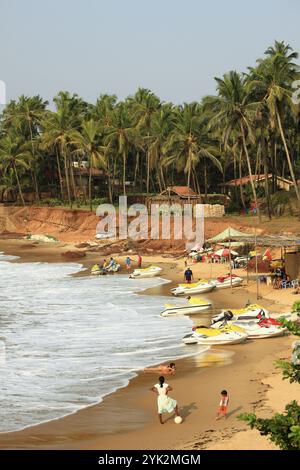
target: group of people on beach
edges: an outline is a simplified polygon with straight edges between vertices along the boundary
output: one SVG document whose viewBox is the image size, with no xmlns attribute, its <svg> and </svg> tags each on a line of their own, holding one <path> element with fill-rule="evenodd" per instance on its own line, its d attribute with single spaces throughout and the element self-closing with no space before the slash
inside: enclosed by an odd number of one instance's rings
<svg viewBox="0 0 300 470">
<path fill-rule="evenodd" d="M 110 259 L 104 259 L 102 263 L 96 264 L 92 267 L 93 272 L 94 271 L 100 271 L 102 275 L 103 274 L 106 274 L 112 271 L 117 271 L 120 269 L 120 265 L 117 262 L 112 256 Z M 133 260 L 128 255 L 125 260 L 126 271 L 127 270 L 128 272 L 131 268 L 131 264 Z M 142 258 L 140 254 L 138 252 L 137 263 L 137 267 L 139 270 L 142 266 Z"/>
<path fill-rule="evenodd" d="M 177 401 L 167 395 L 174 389 L 165 381 L 165 377 L 161 375 L 158 380 L 158 383 L 151 387 L 150 391 L 154 392 L 157 396 L 157 400 L 158 414 L 160 424 L 164 424 L 162 417 L 163 413 L 175 413 L 175 422 L 180 423 L 182 422 L 182 418 L 180 415 Z M 227 390 L 223 389 L 221 392 L 220 400 L 217 412 L 216 421 L 223 417 L 226 419 L 229 401 L 229 396 Z M 144 369 L 144 372 L 149 372 L 162 373 L 165 375 L 174 375 L 176 370 L 175 362 L 174 364 L 173 362 L 168 365 L 161 365 L 157 367 L 149 368 Z"/>
</svg>

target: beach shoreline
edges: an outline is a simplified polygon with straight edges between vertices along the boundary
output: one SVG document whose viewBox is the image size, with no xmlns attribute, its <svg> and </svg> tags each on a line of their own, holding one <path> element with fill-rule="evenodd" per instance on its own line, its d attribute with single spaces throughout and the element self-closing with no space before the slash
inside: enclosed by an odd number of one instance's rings
<svg viewBox="0 0 300 470">
<path fill-rule="evenodd" d="M 216 407 L 210 400 L 218 401 L 219 387 L 223 388 L 222 376 L 232 375 L 232 384 L 227 386 L 233 394 L 232 407 L 238 408 L 234 390 L 242 388 L 235 378 L 247 383 L 243 389 L 251 388 L 248 400 L 249 409 L 245 410 L 247 398 L 243 397 L 243 411 L 259 410 L 262 399 L 267 390 L 264 384 L 259 384 L 259 378 L 251 378 L 265 376 L 260 367 L 271 370 L 278 375 L 273 366 L 274 357 L 287 357 L 292 339 L 290 337 L 251 342 L 246 345 L 228 346 L 223 349 L 234 354 L 233 360 L 228 358 L 224 361 L 220 354 L 212 352 L 209 364 L 216 367 L 203 367 L 203 355 L 176 360 L 178 371 L 175 376 L 170 377 L 170 382 L 174 388 L 174 395 L 183 411 L 184 423 L 180 426 L 176 426 L 168 420 L 166 426 L 168 430 L 167 437 L 160 430 L 156 414 L 156 398 L 147 392 L 157 379 L 156 375 L 138 372 L 136 377 L 130 380 L 128 385 L 104 397 L 101 403 L 79 410 L 73 414 L 14 432 L 0 434 L 0 448 L 5 449 L 21 448 L 32 449 L 80 448 L 85 449 L 126 449 L 145 448 L 145 442 L 151 442 L 151 448 L 163 449 L 188 448 L 197 448 L 200 434 L 207 433 L 212 436 L 211 441 L 206 435 L 206 448 L 229 426 L 233 435 L 237 432 L 247 433 L 245 425 L 235 420 L 233 416 L 226 422 L 226 426 L 221 422 L 215 423 L 214 416 Z M 24 241 L 0 240 L 0 250 L 21 257 L 17 262 L 65 262 L 60 253 L 66 250 L 66 246 L 50 246 L 39 245 L 33 248 Z M 183 259 L 177 260 L 155 256 L 144 256 L 144 262 L 160 262 L 164 269 L 162 277 L 166 277 L 171 283 L 180 282 L 179 278 L 183 265 Z M 239 295 L 230 295 L 227 289 L 214 298 L 214 303 L 218 306 L 224 305 L 224 301 L 229 298 L 229 308 L 238 307 L 245 299 L 255 300 L 255 290 L 251 284 L 252 289 L 238 288 Z M 80 271 L 78 275 L 88 274 L 87 268 L 100 257 L 99 253 L 89 253 L 84 259 L 74 260 L 85 267 L 87 271 Z M 142 293 L 152 295 L 168 295 L 172 284 L 168 283 L 148 290 Z M 289 303 L 281 303 L 276 299 L 262 301 L 267 306 L 276 306 L 277 311 L 286 311 Z M 193 271 L 213 269 L 225 273 L 228 267 L 224 266 L 203 266 L 201 263 L 193 267 Z M 198 427 L 197 416 L 204 396 L 209 402 L 205 407 L 205 413 L 200 414 L 201 423 Z M 201 381 L 201 397 L 193 395 Z M 264 351 L 264 362 L 257 361 Z M 243 358 L 248 367 L 243 371 Z M 191 440 L 191 434 L 198 436 Z M 122 261 L 123 257 L 115 256 Z M 211 390 L 215 391 L 211 398 Z M 269 442 L 262 444 L 268 446 Z M 195 321 L 200 319 L 195 316 Z M 249 371 L 252 375 L 250 380 Z"/>
</svg>

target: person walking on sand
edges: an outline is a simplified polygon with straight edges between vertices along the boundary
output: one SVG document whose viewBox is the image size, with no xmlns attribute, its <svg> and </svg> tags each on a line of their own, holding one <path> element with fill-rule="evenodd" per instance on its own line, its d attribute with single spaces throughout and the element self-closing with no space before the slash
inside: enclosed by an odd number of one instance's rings
<svg viewBox="0 0 300 470">
<path fill-rule="evenodd" d="M 172 413 L 174 410 L 176 417 L 179 416 L 177 401 L 169 397 L 168 398 L 168 393 L 173 389 L 165 382 L 165 378 L 161 375 L 159 378 L 159 383 L 153 386 L 150 390 L 157 394 L 158 415 L 160 424 L 164 424 L 162 417 L 162 413 Z"/>
<path fill-rule="evenodd" d="M 228 392 L 226 390 L 222 390 L 221 393 L 221 397 L 219 405 L 219 408 L 217 413 L 216 420 L 220 419 L 220 417 L 224 416 L 225 420 L 227 417 L 227 411 L 229 400 Z"/>
<path fill-rule="evenodd" d="M 193 279 L 193 274 L 192 270 L 188 267 L 185 271 L 184 274 L 185 282 L 188 284 L 190 284 L 192 279 Z"/>
<path fill-rule="evenodd" d="M 126 268 L 128 270 L 130 270 L 131 264 L 131 259 L 128 255 L 125 260 Z"/>
<path fill-rule="evenodd" d="M 140 268 L 142 267 L 142 258 L 140 254 L 138 253 L 137 267 Z"/>
</svg>

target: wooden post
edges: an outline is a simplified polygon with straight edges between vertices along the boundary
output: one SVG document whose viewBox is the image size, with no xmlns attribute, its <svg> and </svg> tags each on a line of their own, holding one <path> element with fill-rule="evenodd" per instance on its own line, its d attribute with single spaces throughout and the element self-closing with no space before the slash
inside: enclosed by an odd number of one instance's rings
<svg viewBox="0 0 300 470">
<path fill-rule="evenodd" d="M 257 242 L 256 227 L 255 230 L 255 254 L 256 254 L 255 258 L 256 262 L 255 261 L 256 269 L 256 285 L 257 297 L 257 301 L 259 298 L 259 290 L 258 273 L 258 265 L 257 248 Z"/>
<path fill-rule="evenodd" d="M 230 226 L 229 229 L 229 233 L 228 231 L 229 239 L 229 257 L 230 273 L 230 279 L 231 293 L 233 293 L 232 279 L 232 275 L 231 258 L 231 247 L 230 230 Z"/>
</svg>

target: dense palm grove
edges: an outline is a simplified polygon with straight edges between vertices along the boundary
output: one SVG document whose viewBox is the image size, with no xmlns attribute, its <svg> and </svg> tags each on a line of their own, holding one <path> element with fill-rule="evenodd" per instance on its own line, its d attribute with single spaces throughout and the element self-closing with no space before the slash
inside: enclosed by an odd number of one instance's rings
<svg viewBox="0 0 300 470">
<path fill-rule="evenodd" d="M 139 88 L 135 95 L 118 102 L 116 95 L 101 95 L 95 105 L 86 102 L 77 95 L 61 91 L 54 99 L 55 111 L 49 110 L 47 102 L 38 96 L 29 97 L 21 96 L 18 101 L 11 101 L 1 114 L 0 141 L 0 194 L 12 197 L 25 205 L 25 193 L 34 193 L 35 203 L 41 203 L 41 195 L 48 191 L 56 199 L 70 205 L 92 204 L 94 198 L 104 197 L 113 202 L 119 194 L 128 192 L 153 193 L 175 184 L 189 185 L 205 197 L 209 193 L 219 193 L 225 181 L 243 176 L 250 176 L 248 196 L 242 187 L 234 187 L 231 203 L 237 210 L 252 202 L 271 217 L 273 208 L 272 197 L 276 191 L 275 174 L 290 179 L 294 182 L 294 194 L 300 209 L 300 197 L 296 181 L 300 174 L 299 107 L 292 102 L 293 83 L 300 78 L 298 65 L 294 63 L 299 55 L 283 42 L 275 42 L 257 62 L 255 67 L 249 67 L 245 74 L 232 71 L 216 79 L 216 96 L 205 96 L 201 101 L 179 105 L 163 102 L 150 90 Z M 80 183 L 74 177 L 74 168 L 88 160 L 89 181 L 87 195 L 81 190 Z M 103 171 L 103 185 L 95 190 L 92 171 L 96 167 Z M 265 179 L 264 187 L 258 187 L 251 175 L 266 175 L 270 173 L 274 174 L 273 181 Z"/>
</svg>

